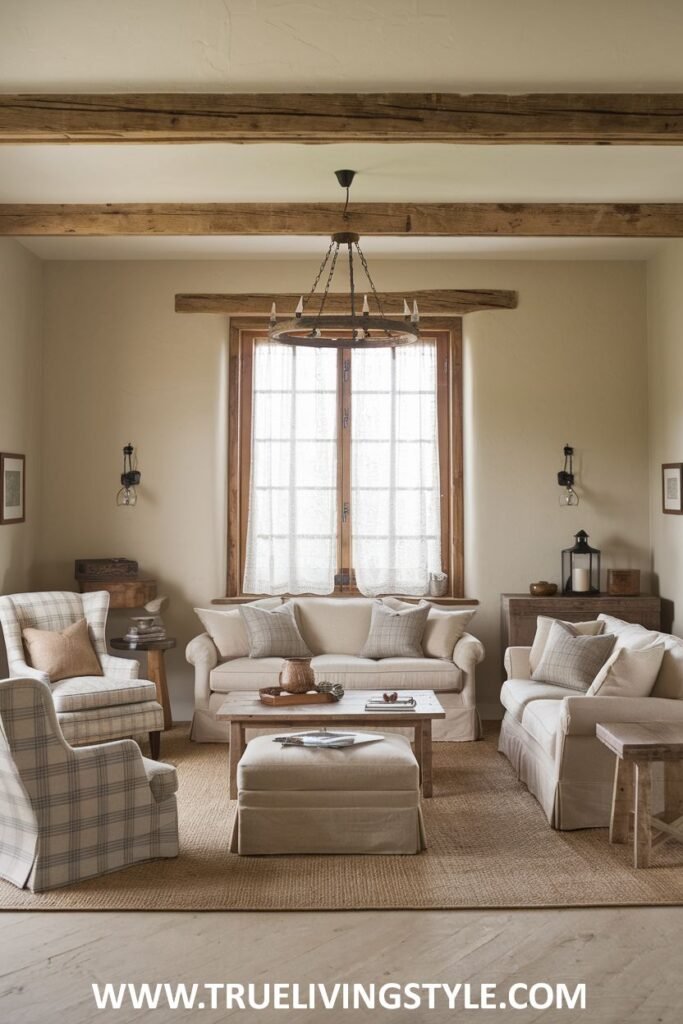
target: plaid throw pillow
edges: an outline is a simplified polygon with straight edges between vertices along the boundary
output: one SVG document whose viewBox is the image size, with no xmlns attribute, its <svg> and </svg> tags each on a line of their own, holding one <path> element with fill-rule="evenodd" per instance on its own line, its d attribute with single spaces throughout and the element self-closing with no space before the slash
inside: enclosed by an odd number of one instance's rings
<svg viewBox="0 0 683 1024">
<path fill-rule="evenodd" d="M 575 635 L 573 631 L 557 620 L 551 627 L 541 660 L 532 674 L 532 679 L 576 690 L 580 692 L 586 692 L 612 651 L 616 638 L 610 634 L 597 636 Z"/>
<path fill-rule="evenodd" d="M 424 658 L 421 642 L 431 605 L 423 601 L 417 608 L 399 611 L 391 609 L 378 600 L 373 605 L 369 635 L 360 653 L 360 657 L 371 659 L 378 659 L 394 657 L 415 658 Z"/>
<path fill-rule="evenodd" d="M 293 605 L 287 603 L 272 611 L 256 608 L 252 605 L 238 606 L 247 632 L 250 658 L 281 657 L 311 657 L 312 653 L 307 646 L 300 633 L 295 619 Z"/>
</svg>

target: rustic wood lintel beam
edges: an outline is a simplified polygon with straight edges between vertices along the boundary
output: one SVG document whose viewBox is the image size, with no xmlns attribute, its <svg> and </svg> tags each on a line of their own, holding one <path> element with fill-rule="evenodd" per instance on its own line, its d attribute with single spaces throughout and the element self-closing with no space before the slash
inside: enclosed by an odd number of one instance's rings
<svg viewBox="0 0 683 1024">
<path fill-rule="evenodd" d="M 151 236 L 325 236 L 338 229 L 357 231 L 364 236 L 421 237 L 578 237 L 652 238 L 683 237 L 683 204 L 669 203 L 616 204 L 610 203 L 378 203 L 354 204 L 344 219 L 342 204 L 306 203 L 156 204 L 0 204 L 0 236 Z"/>
<path fill-rule="evenodd" d="M 346 141 L 550 144 L 683 144 L 683 94 L 673 93 L 545 93 L 523 94 L 373 93 L 267 94 L 126 93 L 122 94 L 0 94 L 0 142 L 25 143 L 238 142 L 337 143 Z"/>
</svg>

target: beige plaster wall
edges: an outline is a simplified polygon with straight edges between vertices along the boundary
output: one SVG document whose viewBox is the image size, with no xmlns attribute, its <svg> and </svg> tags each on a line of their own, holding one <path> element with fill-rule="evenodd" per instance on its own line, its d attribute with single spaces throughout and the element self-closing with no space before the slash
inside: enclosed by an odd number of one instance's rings
<svg viewBox="0 0 683 1024">
<path fill-rule="evenodd" d="M 653 565 L 661 596 L 673 604 L 667 610 L 673 617 L 673 632 L 683 636 L 683 516 L 662 514 L 661 465 L 667 462 L 683 462 L 683 294 L 680 287 L 683 276 L 683 242 L 675 241 L 664 244 L 658 255 L 648 264 L 647 287 L 649 365 L 650 443 L 650 501 Z"/>
<path fill-rule="evenodd" d="M 36 561 L 41 512 L 40 491 L 41 458 L 40 433 L 42 410 L 41 348 L 42 330 L 41 304 L 42 262 L 13 240 L 2 238 L 0 242 L 0 451 L 26 455 L 26 523 L 0 525 L 0 593 L 4 594 L 31 589 L 36 580 Z M 7 674 L 4 647 L 0 638 L 0 678 Z"/>
<path fill-rule="evenodd" d="M 41 584 L 70 587 L 75 557 L 121 555 L 137 558 L 172 598 L 167 620 L 181 647 L 169 659 L 175 715 L 188 717 L 192 701 L 191 673 L 183 658 L 182 646 L 199 628 L 191 608 L 221 594 L 225 571 L 226 321 L 221 317 L 177 315 L 172 308 L 175 291 L 304 290 L 315 268 L 309 262 L 234 262 L 46 263 L 45 316 L 45 525 L 42 543 Z M 640 263 L 394 261 L 372 265 L 379 288 L 496 287 L 518 289 L 521 301 L 518 310 L 474 314 L 466 319 L 466 534 L 467 594 L 482 602 L 473 627 L 487 647 L 487 660 L 479 672 L 479 696 L 484 714 L 497 713 L 500 678 L 499 593 L 524 590 L 531 579 L 559 580 L 560 551 L 581 527 L 604 552 L 604 563 L 649 569 L 645 311 L 645 269 Z M 131 510 L 114 507 L 122 447 L 129 439 L 138 446 L 142 482 L 139 505 Z M 577 511 L 560 511 L 555 477 L 566 441 L 575 444 L 581 504 Z"/>
</svg>

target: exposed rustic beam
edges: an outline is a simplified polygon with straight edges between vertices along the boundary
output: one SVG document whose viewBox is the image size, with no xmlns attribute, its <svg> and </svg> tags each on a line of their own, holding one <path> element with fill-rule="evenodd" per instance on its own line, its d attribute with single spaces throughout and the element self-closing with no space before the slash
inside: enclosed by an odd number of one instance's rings
<svg viewBox="0 0 683 1024">
<path fill-rule="evenodd" d="M 681 144 L 683 140 L 683 95 L 659 93 L 456 94 L 442 93 L 322 94 L 129 94 L 0 94 L 0 142 L 16 143 L 65 142 L 236 142 L 241 143 L 274 142 L 332 143 L 347 141 L 394 142 L 612 144 Z"/>
<path fill-rule="evenodd" d="M 355 204 L 344 220 L 341 204 L 286 203 L 222 204 L 106 204 L 98 205 L 34 204 L 30 205 L 0 204 L 0 235 L 29 236 L 60 236 L 169 235 L 176 236 L 327 235 L 336 229 L 355 230 L 365 236 L 464 237 L 488 236 L 527 237 L 683 237 L 683 204 L 661 203 L 627 204 L 581 203 L 383 203 Z"/>
<path fill-rule="evenodd" d="M 501 290 L 474 290 L 450 289 L 401 292 L 379 292 L 379 298 L 388 315 L 402 315 L 404 297 L 417 301 L 421 315 L 430 316 L 456 315 L 490 309 L 511 309 L 517 307 L 517 292 Z M 276 301 L 283 320 L 288 310 L 293 311 L 299 299 L 299 293 L 268 292 L 243 294 L 177 294 L 175 298 L 175 311 L 181 313 L 208 313 L 237 316 L 242 315 L 268 316 L 272 302 Z M 330 293 L 325 304 L 326 311 L 330 313 L 348 312 L 348 294 Z"/>
</svg>

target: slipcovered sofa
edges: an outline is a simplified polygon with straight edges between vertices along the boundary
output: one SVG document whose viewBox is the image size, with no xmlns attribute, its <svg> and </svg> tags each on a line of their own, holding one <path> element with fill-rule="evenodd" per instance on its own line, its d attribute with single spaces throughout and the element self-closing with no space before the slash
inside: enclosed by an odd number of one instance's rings
<svg viewBox="0 0 683 1024">
<path fill-rule="evenodd" d="M 518 776 L 540 803 L 550 824 L 560 830 L 609 826 L 615 757 L 596 737 L 596 723 L 671 721 L 683 722 L 683 640 L 602 614 L 597 619 L 604 623 L 604 632 L 616 635 L 615 648 L 641 649 L 658 640 L 665 643 L 665 651 L 653 691 L 649 697 L 591 696 L 531 679 L 528 647 L 509 647 L 505 655 L 505 667 L 508 678 L 501 689 L 501 701 L 505 709 L 498 749 L 509 759 Z M 661 778 L 655 777 L 655 800 L 661 791 Z"/>
<path fill-rule="evenodd" d="M 433 722 L 433 739 L 438 740 L 474 740 L 480 738 L 481 728 L 475 702 L 475 666 L 484 658 L 484 649 L 479 640 L 466 632 L 456 643 L 449 660 L 433 658 L 390 658 L 372 660 L 358 657 L 369 632 L 373 598 L 300 597 L 292 599 L 301 634 L 314 655 L 312 662 L 317 681 L 340 683 L 347 689 L 434 690 L 446 711 L 446 719 Z M 221 656 L 217 645 L 207 632 L 191 640 L 185 654 L 195 671 L 195 704 L 191 737 L 198 742 L 229 742 L 229 726 L 216 720 L 214 716 L 228 694 L 238 691 L 253 691 L 277 684 L 282 664 L 282 658 L 252 658 L 240 653 L 239 639 L 230 648 L 235 656 Z M 267 603 L 280 604 L 280 598 Z"/>
</svg>

